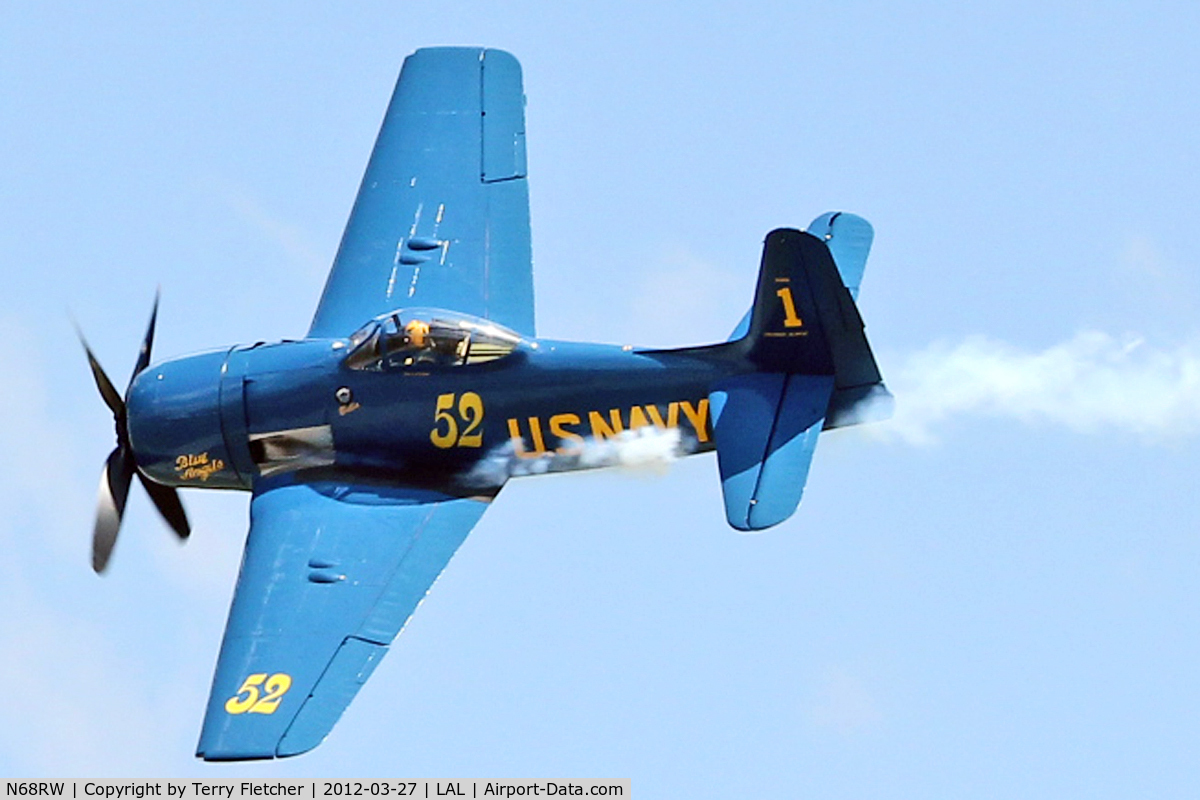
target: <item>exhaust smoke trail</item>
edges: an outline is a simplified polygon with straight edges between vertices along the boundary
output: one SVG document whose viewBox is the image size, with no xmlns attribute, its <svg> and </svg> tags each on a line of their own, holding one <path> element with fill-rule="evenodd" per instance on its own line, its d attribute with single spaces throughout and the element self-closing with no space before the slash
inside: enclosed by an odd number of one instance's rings
<svg viewBox="0 0 1200 800">
<path fill-rule="evenodd" d="M 520 452 L 511 440 L 493 451 L 462 478 L 464 485 L 475 488 L 500 486 L 511 477 L 604 467 L 618 467 L 634 471 L 663 472 L 678 458 L 695 449 L 695 439 L 685 440 L 678 428 L 659 428 L 654 425 L 619 432 L 615 437 L 604 439 L 586 437 L 568 452 L 532 454 Z"/>
<path fill-rule="evenodd" d="M 934 430 L 960 416 L 1010 418 L 1025 424 L 1057 425 L 1083 433 L 1114 430 L 1155 439 L 1200 432 L 1200 347 L 1188 344 L 1172 349 L 1156 348 L 1134 334 L 1119 338 L 1097 331 L 1081 331 L 1069 340 L 1035 353 L 986 336 L 971 336 L 957 344 L 936 343 L 908 357 L 900 367 L 889 370 L 888 382 L 896 397 L 896 412 L 892 421 L 873 427 L 882 434 L 918 444 L 936 441 Z"/>
</svg>

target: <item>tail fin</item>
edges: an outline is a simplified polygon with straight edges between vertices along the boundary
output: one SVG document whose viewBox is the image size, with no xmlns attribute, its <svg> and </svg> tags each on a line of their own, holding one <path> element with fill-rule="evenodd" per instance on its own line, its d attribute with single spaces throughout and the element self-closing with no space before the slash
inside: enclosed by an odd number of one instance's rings
<svg viewBox="0 0 1200 800">
<path fill-rule="evenodd" d="M 834 377 L 834 389 L 824 427 L 833 428 L 877 419 L 889 397 L 865 335 L 862 318 L 830 250 L 821 237 L 791 229 L 779 229 L 767 234 L 757 288 L 746 334 L 739 342 L 743 354 L 759 371 Z M 861 279 L 866 249 L 860 247 L 848 260 L 853 279 Z"/>
<path fill-rule="evenodd" d="M 825 242 L 830 251 L 842 280 L 852 298 L 856 300 L 874 235 L 873 226 L 861 216 L 843 212 L 828 212 L 811 221 L 806 231 Z M 742 339 L 748 331 L 751 314 L 748 310 L 728 340 Z"/>
<path fill-rule="evenodd" d="M 841 272 L 823 237 L 791 229 L 774 230 L 766 237 L 756 294 L 744 336 L 730 344 L 756 371 L 723 380 L 710 395 L 714 418 L 714 432 L 728 521 L 739 530 L 760 530 L 787 519 L 799 504 L 819 431 L 890 416 L 890 399 L 865 336 L 863 322 L 843 276 L 851 277 L 856 289 L 870 244 L 868 223 L 850 216 L 840 228 L 858 236 L 844 252 L 848 267 Z M 823 234 L 827 235 L 837 223 L 836 215 L 826 215 Z"/>
</svg>

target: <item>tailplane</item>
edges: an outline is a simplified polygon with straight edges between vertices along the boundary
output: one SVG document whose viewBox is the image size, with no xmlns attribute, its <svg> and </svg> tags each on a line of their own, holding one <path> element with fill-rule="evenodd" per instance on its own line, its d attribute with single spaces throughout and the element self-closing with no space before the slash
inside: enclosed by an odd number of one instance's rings
<svg viewBox="0 0 1200 800">
<path fill-rule="evenodd" d="M 872 238 L 869 223 L 853 215 L 828 214 L 816 220 L 810 233 L 787 228 L 773 231 L 766 237 L 754 305 L 727 348 L 748 363 L 753 370 L 721 381 L 711 392 L 715 440 L 729 524 L 740 530 L 760 530 L 787 519 L 799 504 L 820 431 L 889 417 L 892 403 L 873 356 L 854 300 Z M 847 263 L 835 261 L 835 252 Z"/>
</svg>

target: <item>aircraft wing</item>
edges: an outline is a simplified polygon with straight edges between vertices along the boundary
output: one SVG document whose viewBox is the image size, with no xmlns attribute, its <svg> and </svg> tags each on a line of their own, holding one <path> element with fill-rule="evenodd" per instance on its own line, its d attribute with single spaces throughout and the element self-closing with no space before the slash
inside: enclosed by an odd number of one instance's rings
<svg viewBox="0 0 1200 800">
<path fill-rule="evenodd" d="M 252 497 L 250 529 L 197 752 L 205 760 L 259 759 L 300 754 L 320 744 L 487 507 L 487 502 L 410 488 L 349 486 L 339 483 L 301 483 L 288 476 L 263 482 Z"/>
<path fill-rule="evenodd" d="M 535 336 L 532 273 L 521 68 L 514 56 L 499 50 L 471 48 L 435 48 L 419 50 L 405 60 L 308 336 L 343 338 L 377 315 L 403 307 L 420 306 L 444 308 L 494 320 L 526 336 Z"/>
</svg>

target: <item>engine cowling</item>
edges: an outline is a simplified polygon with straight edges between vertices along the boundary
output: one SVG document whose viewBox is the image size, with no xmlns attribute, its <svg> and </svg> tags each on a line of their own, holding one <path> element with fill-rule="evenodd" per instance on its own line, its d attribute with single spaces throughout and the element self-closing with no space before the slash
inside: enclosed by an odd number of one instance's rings
<svg viewBox="0 0 1200 800">
<path fill-rule="evenodd" d="M 229 375 L 228 362 L 233 349 L 202 353 L 162 362 L 142 371 L 130 386 L 126 400 L 130 438 L 138 467 L 150 479 L 166 485 L 237 489 L 250 489 L 254 468 L 244 444 L 245 429 L 241 375 Z M 238 431 L 228 429 L 227 420 L 241 420 L 243 443 L 240 451 L 231 439 Z"/>
</svg>

